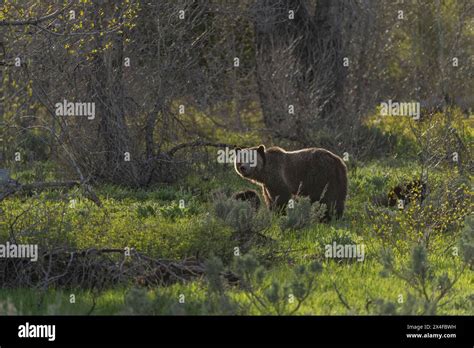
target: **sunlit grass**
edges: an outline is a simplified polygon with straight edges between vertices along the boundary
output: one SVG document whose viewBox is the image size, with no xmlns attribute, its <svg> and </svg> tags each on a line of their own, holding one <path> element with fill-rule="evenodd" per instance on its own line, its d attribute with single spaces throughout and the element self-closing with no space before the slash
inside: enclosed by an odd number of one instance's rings
<svg viewBox="0 0 474 348">
<path fill-rule="evenodd" d="M 147 190 L 133 190 L 107 185 L 96 189 L 104 207 L 99 208 L 76 191 L 69 192 L 67 197 L 56 192 L 44 192 L 38 196 L 10 198 L 2 202 L 3 222 L 0 226 L 0 239 L 7 239 L 11 227 L 17 232 L 18 242 L 48 244 L 61 241 L 73 248 L 114 248 L 135 247 L 138 251 L 157 257 L 177 259 L 198 255 L 203 258 L 216 254 L 231 265 L 236 244 L 230 227 L 213 217 L 213 191 L 222 189 L 233 192 L 252 185 L 240 179 L 229 166 L 227 171 L 216 172 L 206 180 L 194 175 L 173 186 L 157 186 Z M 377 297 L 396 302 L 401 295 L 405 300 L 409 290 L 403 281 L 393 276 L 382 277 L 379 250 L 383 243 L 374 233 L 364 207 L 373 195 L 384 192 L 400 182 L 419 178 L 419 170 L 413 163 L 403 161 L 393 162 L 387 161 L 370 162 L 349 172 L 349 194 L 344 219 L 326 224 L 315 224 L 300 230 L 281 231 L 277 218 L 262 232 L 271 242 L 255 246 L 254 250 L 263 260 L 269 279 L 284 280 L 296 265 L 317 260 L 323 264 L 323 271 L 317 279 L 317 288 L 303 304 L 297 314 L 333 315 L 338 314 L 374 314 L 374 301 Z M 13 304 L 17 314 L 126 314 L 125 297 L 131 286 L 107 290 L 96 295 L 95 303 L 91 292 L 82 290 L 49 289 L 44 293 L 35 289 L 0 289 L 0 302 Z M 203 314 L 203 302 L 207 295 L 207 285 L 203 279 L 196 279 L 186 283 L 149 289 L 149 295 L 154 305 L 150 314 Z M 471 271 L 467 270 L 455 286 L 449 301 L 439 308 L 438 314 L 473 314 L 472 294 L 474 288 Z M 324 246 L 335 240 L 341 243 L 348 242 L 365 245 L 364 262 L 329 260 L 324 257 Z M 449 252 L 436 252 L 431 259 L 438 272 L 452 273 L 456 266 Z M 229 285 L 225 290 L 229 297 L 239 301 L 249 314 L 260 314 L 253 308 L 248 306 L 249 301 L 243 290 Z M 440 182 L 447 173 L 440 171 L 431 173 L 431 180 Z M 441 238 L 439 251 L 449 247 L 448 240 Z M 337 296 L 335 285 L 343 297 L 350 309 Z M 184 294 L 186 299 L 184 305 L 178 302 L 179 294 Z M 75 294 L 76 303 L 70 303 L 70 294 Z M 179 207 L 179 200 L 184 200 L 185 209 Z M 3 314 L 10 314 L 8 308 L 4 306 Z M 23 219 L 14 220 L 23 211 Z M 192 187 L 194 191 L 185 188 Z"/>
</svg>

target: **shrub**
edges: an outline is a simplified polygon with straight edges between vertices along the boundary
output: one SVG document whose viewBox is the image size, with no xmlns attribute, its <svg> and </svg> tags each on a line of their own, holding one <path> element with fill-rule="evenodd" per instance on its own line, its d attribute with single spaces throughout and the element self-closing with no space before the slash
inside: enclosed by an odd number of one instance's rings
<svg viewBox="0 0 474 348">
<path fill-rule="evenodd" d="M 302 264 L 295 267 L 292 273 L 288 274 L 284 281 L 269 278 L 265 269 L 260 263 L 254 253 L 249 253 L 236 259 L 235 267 L 235 271 L 241 281 L 241 285 L 250 301 L 260 314 L 271 315 L 290 315 L 296 313 L 304 301 L 316 290 L 316 276 L 322 271 L 322 267 L 320 263 L 314 262 L 308 265 Z"/>
<path fill-rule="evenodd" d="M 400 307 L 394 302 L 386 301 L 379 298 L 376 302 L 376 312 L 379 314 L 412 314 L 435 315 L 440 305 L 441 300 L 452 295 L 454 286 L 466 268 L 466 264 L 455 270 L 454 275 L 450 276 L 445 272 L 437 272 L 436 267 L 434 262 L 430 261 L 428 251 L 424 245 L 420 244 L 413 247 L 409 261 L 402 261 L 403 257 L 396 258 L 391 250 L 383 250 L 382 255 L 382 259 L 383 269 L 380 276 L 386 277 L 392 275 L 402 280 L 409 287 L 407 299 Z"/>
<path fill-rule="evenodd" d="M 223 195 L 217 197 L 214 203 L 214 212 L 216 216 L 235 231 L 238 235 L 243 236 L 247 235 L 248 236 L 253 235 L 263 230 L 269 226 L 271 222 L 271 218 L 269 212 L 264 209 L 260 209 L 257 213 L 248 201 L 242 201 L 224 197 Z"/>
<path fill-rule="evenodd" d="M 459 246 L 462 254 L 463 259 L 466 264 L 470 265 L 471 269 L 474 267 L 474 216 L 470 216 L 466 217 L 465 221 L 465 225 L 459 242 Z"/>
<path fill-rule="evenodd" d="M 307 227 L 313 223 L 318 223 L 323 220 L 327 209 L 325 204 L 321 204 L 318 202 L 311 203 L 310 199 L 307 197 L 299 197 L 293 202 L 293 204 L 288 207 L 286 215 L 281 218 L 280 222 L 280 226 L 282 230 L 286 230 L 290 229 L 297 230 L 302 229 Z"/>
<path fill-rule="evenodd" d="M 368 214 L 370 215 L 371 229 L 384 245 L 392 247 L 403 253 L 409 252 L 413 245 L 422 243 L 429 250 L 445 250 L 447 246 L 456 242 L 464 222 L 464 219 L 472 210 L 468 188 L 461 178 L 457 177 L 447 178 L 441 183 L 428 183 L 428 187 L 431 188 L 429 195 L 422 203 L 417 199 L 413 199 L 411 203 L 407 205 L 401 211 L 374 206 L 368 206 Z"/>
</svg>

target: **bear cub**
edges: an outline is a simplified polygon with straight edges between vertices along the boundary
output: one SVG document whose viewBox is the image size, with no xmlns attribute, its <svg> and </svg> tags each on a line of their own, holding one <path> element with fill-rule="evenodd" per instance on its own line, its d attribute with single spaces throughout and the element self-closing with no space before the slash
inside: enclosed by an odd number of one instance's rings
<svg viewBox="0 0 474 348">
<path fill-rule="evenodd" d="M 312 202 L 318 201 L 327 206 L 326 215 L 327 220 L 334 215 L 338 218 L 343 215 L 348 186 L 347 171 L 346 165 L 341 158 L 329 151 L 321 148 L 310 148 L 294 151 L 287 151 L 279 147 L 271 147 L 267 149 L 263 144 L 259 146 L 243 149 L 237 148 L 234 164 L 236 172 L 243 178 L 261 186 L 264 200 L 269 209 L 281 211 L 285 209 L 289 200 L 294 196 L 308 196 Z M 241 160 L 247 158 L 255 158 L 255 156 L 247 156 L 251 152 L 255 152 L 257 160 L 251 162 Z M 240 155 L 240 152 L 245 152 L 245 155 Z"/>
<path fill-rule="evenodd" d="M 402 183 L 390 189 L 387 194 L 378 195 L 372 198 L 372 203 L 383 206 L 389 207 L 393 207 L 398 206 L 400 201 L 403 203 L 403 207 L 407 205 L 416 200 L 421 204 L 427 196 L 428 192 L 427 184 L 419 180 L 414 180 L 414 181 Z"/>
</svg>

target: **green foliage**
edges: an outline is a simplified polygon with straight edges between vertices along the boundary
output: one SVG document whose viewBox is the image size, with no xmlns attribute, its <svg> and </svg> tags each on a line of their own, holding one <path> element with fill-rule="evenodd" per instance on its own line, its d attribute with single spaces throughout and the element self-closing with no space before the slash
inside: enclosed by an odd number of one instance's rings
<svg viewBox="0 0 474 348">
<path fill-rule="evenodd" d="M 294 202 L 294 206 L 292 207 L 289 206 L 286 210 L 286 215 L 281 218 L 280 222 L 280 226 L 282 230 L 286 230 L 290 229 L 297 230 L 303 229 L 315 223 L 319 223 L 323 219 L 326 212 L 326 208 L 325 204 L 321 204 L 318 202 L 311 204 L 309 197 L 298 197 Z"/>
<path fill-rule="evenodd" d="M 302 204 L 300 216 L 309 216 L 309 222 L 299 221 L 306 227 L 281 229 L 282 222 L 287 216 L 275 217 L 263 207 L 256 213 L 245 202 L 214 198 L 209 188 L 229 187 L 228 194 L 245 187 L 230 170 L 227 177 L 220 174 L 205 182 L 196 181 L 201 193 L 194 193 L 181 183 L 147 190 L 133 190 L 116 186 L 99 186 L 96 190 L 103 204 L 102 208 L 97 207 L 78 190 L 63 191 L 54 190 L 11 197 L 0 202 L 0 241 L 9 239 L 12 232 L 21 243 L 39 243 L 40 250 L 66 245 L 72 248 L 122 248 L 127 246 L 147 255 L 177 260 L 193 257 L 205 260 L 206 276 L 196 280 L 132 292 L 131 289 L 110 289 L 97 295 L 98 304 L 91 314 L 291 314 L 314 314 L 323 315 L 346 314 L 466 314 L 474 311 L 470 292 L 472 271 L 472 218 L 467 217 L 470 207 L 463 205 L 467 198 L 462 178 L 442 171 L 430 173 L 431 193 L 424 204 L 403 210 L 378 208 L 373 215 L 363 209 L 372 194 L 382 192 L 400 181 L 417 174 L 414 164 L 400 161 L 368 163 L 360 166 L 350 174 L 349 198 L 344 219 L 323 224 L 310 212 L 318 206 Z M 72 308 L 67 299 L 68 291 L 58 297 L 48 290 L 44 297 L 45 306 L 37 307 L 38 298 L 35 291 L 13 289 L 0 292 L 0 303 L 8 298 L 19 313 L 44 314 L 87 314 L 94 305 L 90 295 L 81 292 L 81 303 Z M 365 244 L 369 256 L 362 262 L 333 262 L 324 258 L 324 246 L 334 241 L 340 244 Z M 256 231 L 265 242 L 257 243 L 250 238 L 244 249 L 238 234 L 255 235 Z M 428 244 L 421 242 L 418 233 L 428 225 L 437 232 L 430 236 Z M 315 259 L 324 263 L 325 272 L 314 273 L 308 267 Z M 347 308 L 334 290 L 334 282 L 351 309 Z M 178 301 L 180 293 L 186 296 L 185 304 Z M 179 208 L 179 199 L 185 199 L 185 208 Z M 403 304 L 397 301 L 398 294 L 403 294 Z M 237 245 L 242 256 L 233 255 Z M 304 265 L 305 271 L 301 276 L 299 265 Z M 429 299 L 423 293 L 422 280 Z M 425 249 L 412 249 L 421 244 Z M 386 226 L 377 221 L 390 222 Z M 454 246 L 459 249 L 456 257 Z M 376 225 L 383 229 L 375 231 Z"/>
<path fill-rule="evenodd" d="M 11 300 L 10 298 L 7 298 L 6 301 L 0 301 L 0 315 L 5 316 L 18 315 L 18 311 L 15 305 Z"/>
<path fill-rule="evenodd" d="M 361 236 L 356 235 L 350 231 L 345 229 L 338 229 L 332 226 L 330 228 L 330 232 L 321 237 L 319 243 L 321 251 L 325 251 L 325 247 L 328 245 L 332 246 L 334 242 L 338 245 L 355 245 L 362 244 L 363 240 Z M 337 255 L 332 255 L 334 256 L 328 260 L 334 260 L 341 261 L 350 262 L 355 259 L 343 257 L 337 257 Z M 368 256 L 364 255 L 364 259 Z M 364 253 L 366 252 L 364 249 Z"/>
<path fill-rule="evenodd" d="M 304 302 L 316 289 L 316 279 L 322 271 L 322 266 L 316 262 L 306 265 L 300 265 L 294 268 L 289 276 L 283 282 L 270 278 L 254 253 L 250 253 L 237 258 L 232 270 L 238 278 L 239 287 L 244 293 L 247 300 L 243 300 L 230 295 L 226 290 L 229 286 L 223 275 L 228 273 L 219 257 L 211 257 L 206 263 L 206 284 L 201 283 L 196 285 L 193 297 L 187 296 L 181 297 L 182 301 L 177 300 L 182 296 L 176 287 L 151 291 L 150 290 L 133 288 L 126 294 L 123 312 L 125 314 L 147 315 L 152 314 L 225 314 L 229 315 L 242 314 L 287 315 L 297 313 Z"/>
<path fill-rule="evenodd" d="M 286 215 L 280 220 L 280 226 L 282 230 L 292 229 L 297 230 L 302 229 L 308 226 L 311 222 L 311 203 L 308 197 L 304 197 L 296 200 L 293 207 L 288 207 L 286 211 Z"/>
<path fill-rule="evenodd" d="M 316 277 L 322 271 L 322 267 L 319 263 L 314 262 L 309 265 L 302 264 L 294 268 L 291 273 L 286 275 L 285 280 L 268 279 L 266 275 L 266 271 L 260 264 L 255 254 L 250 253 L 236 259 L 235 270 L 241 281 L 241 285 L 251 302 L 259 312 L 260 314 L 273 315 L 290 315 L 296 313 L 300 308 L 303 303 L 316 289 Z"/>
<path fill-rule="evenodd" d="M 399 117 L 395 116 L 383 117 L 380 116 L 380 110 L 376 110 L 374 114 L 366 118 L 366 123 L 370 129 L 378 130 L 384 134 L 389 138 L 392 145 L 391 152 L 395 153 L 398 157 L 409 159 L 417 158 L 420 154 L 427 158 L 436 159 L 438 165 L 442 162 L 447 165 L 446 154 L 456 151 L 468 160 L 470 155 L 464 146 L 460 146 L 460 142 L 467 144 L 471 142 L 473 137 L 472 128 L 462 111 L 458 108 L 451 107 L 447 109 L 445 113 L 438 112 L 434 114 L 428 114 L 422 110 L 422 120 L 416 121 L 409 117 Z"/>
<path fill-rule="evenodd" d="M 27 166 L 23 164 L 19 164 L 13 168 L 11 175 L 16 180 L 23 184 L 26 184 L 34 182 L 50 181 L 54 181 L 57 179 L 56 166 L 53 162 L 49 161 L 45 161 L 41 162 L 36 162 L 28 163 Z"/>
<path fill-rule="evenodd" d="M 207 285 L 206 299 L 203 304 L 203 310 L 207 313 L 211 313 L 228 315 L 245 314 L 243 304 L 230 297 L 226 291 L 229 286 L 228 286 L 222 276 L 226 273 L 223 262 L 217 257 L 213 256 L 207 260 L 205 265 Z"/>
<path fill-rule="evenodd" d="M 27 287 L 13 290 L 7 289 L 0 290 L 0 315 L 56 315 L 59 313 L 67 315 L 86 315 L 90 314 L 103 315 L 120 312 L 124 302 L 124 291 L 120 288 L 105 291 L 99 294 L 79 289 L 69 289 L 65 290 L 51 289 L 45 292 L 34 289 L 25 288 Z M 71 304 L 71 294 L 75 294 L 75 302 Z"/>
<path fill-rule="evenodd" d="M 141 205 L 137 207 L 137 216 L 140 218 L 145 218 L 156 215 L 156 211 L 154 207 L 152 205 L 148 205 L 148 204 L 146 205 Z"/>
<path fill-rule="evenodd" d="M 170 205 L 165 206 L 159 208 L 159 212 L 164 218 L 169 219 L 173 221 L 176 221 L 176 219 L 191 215 L 195 215 L 198 211 L 197 206 L 191 202 L 188 206 L 180 207 L 179 203 L 175 202 L 174 202 Z M 183 204 L 185 204 L 184 202 L 183 200 Z"/>
<path fill-rule="evenodd" d="M 405 206 L 403 210 L 373 206 L 369 206 L 368 213 L 371 218 L 371 227 L 374 233 L 385 245 L 389 245 L 400 251 L 407 252 L 414 244 L 422 243 L 430 250 L 443 250 L 451 243 L 455 243 L 460 233 L 465 218 L 472 210 L 470 193 L 463 179 L 455 175 L 446 177 L 441 183 L 433 181 L 428 183 L 430 190 L 429 196 L 421 203 L 415 192 L 411 203 Z"/>
<path fill-rule="evenodd" d="M 258 212 L 252 207 L 250 202 L 246 201 L 236 200 L 231 198 L 227 198 L 222 195 L 218 195 L 213 205 L 215 215 L 235 231 L 238 235 L 251 235 L 261 231 L 268 227 L 271 222 L 271 215 L 264 209 L 260 209 Z"/>
<path fill-rule="evenodd" d="M 400 308 L 396 304 L 389 301 L 378 299 L 377 306 L 378 313 L 383 314 L 396 314 L 398 309 L 400 314 L 413 314 L 436 315 L 441 300 L 451 295 L 453 287 L 459 279 L 460 275 L 464 272 L 465 268 L 455 269 L 455 275 L 451 277 L 447 272 L 436 272 L 435 268 L 428 258 L 428 251 L 425 246 L 420 244 L 413 247 L 409 261 L 397 260 L 392 253 L 388 251 L 383 252 L 382 261 L 384 268 L 380 275 L 386 276 L 393 275 L 404 281 L 415 293 L 415 295 L 409 291 L 407 300 Z"/>
<path fill-rule="evenodd" d="M 474 216 L 472 215 L 466 217 L 465 221 L 465 225 L 462 233 L 460 239 L 459 243 L 463 259 L 466 263 L 470 265 L 471 269 L 474 265 Z"/>
<path fill-rule="evenodd" d="M 125 307 L 124 312 L 125 315 L 144 315 L 149 313 L 151 301 L 147 290 L 143 288 L 132 288 L 125 297 L 124 306 Z"/>
<path fill-rule="evenodd" d="M 131 204 L 127 201 L 118 201 L 111 199 L 102 199 L 103 207 L 99 208 L 87 199 L 77 194 L 58 194 L 51 200 L 52 192 L 43 192 L 40 196 L 30 197 L 24 204 L 19 200 L 7 200 L 2 203 L 0 231 L 0 240 L 5 240 L 13 234 L 18 242 L 39 244 L 40 247 L 66 246 L 73 248 L 116 248 L 133 247 L 139 251 L 152 255 L 170 258 L 180 258 L 198 254 L 204 257 L 213 251 L 223 258 L 231 252 L 229 237 L 230 230 L 209 215 L 203 214 L 196 215 L 197 205 L 192 205 L 188 208 L 179 208 L 177 203 L 170 206 L 157 204 L 147 201 Z"/>
</svg>

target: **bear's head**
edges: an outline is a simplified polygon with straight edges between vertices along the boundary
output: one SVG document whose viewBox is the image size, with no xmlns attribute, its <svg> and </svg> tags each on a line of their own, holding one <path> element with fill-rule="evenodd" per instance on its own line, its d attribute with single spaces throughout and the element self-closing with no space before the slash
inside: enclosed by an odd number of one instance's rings
<svg viewBox="0 0 474 348">
<path fill-rule="evenodd" d="M 235 156 L 234 161 L 235 169 L 239 175 L 245 178 L 259 180 L 259 175 L 262 171 L 265 165 L 266 160 L 265 151 L 265 145 L 261 145 L 257 147 L 245 148 L 244 149 L 238 148 L 235 149 Z"/>
</svg>

